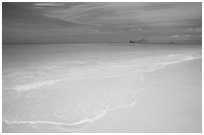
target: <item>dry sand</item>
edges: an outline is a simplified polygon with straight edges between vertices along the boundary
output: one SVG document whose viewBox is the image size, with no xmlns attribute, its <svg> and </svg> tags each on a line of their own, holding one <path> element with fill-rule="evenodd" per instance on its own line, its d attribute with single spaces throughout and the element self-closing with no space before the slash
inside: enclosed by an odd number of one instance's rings
<svg viewBox="0 0 204 135">
<path fill-rule="evenodd" d="M 147 87 L 138 94 L 137 98 L 137 102 L 133 108 L 119 109 L 108 113 L 105 117 L 90 124 L 88 128 L 82 132 L 149 132 L 147 133 L 156 132 L 167 132 L 165 133 L 174 132 L 201 132 L 202 128 L 202 89 L 201 60 L 199 59 L 185 62 L 177 64 L 170 65 L 160 70 L 153 72 L 145 74 L 145 82 Z"/>
<path fill-rule="evenodd" d="M 201 103 L 202 99 L 201 78 L 202 80 L 201 71 L 201 59 L 199 59 L 170 65 L 160 70 L 148 73 L 145 74 L 144 80 L 146 88 L 145 88 L 137 94 L 137 102 L 134 107 L 113 110 L 100 119 L 90 123 L 82 125 L 76 126 L 65 126 L 43 125 L 38 125 L 38 126 L 31 124 L 7 124 L 3 123 L 3 132 L 114 132 L 118 133 L 122 132 L 151 133 L 163 132 L 167 133 L 174 132 L 201 132 L 202 128 L 202 108 Z"/>
</svg>

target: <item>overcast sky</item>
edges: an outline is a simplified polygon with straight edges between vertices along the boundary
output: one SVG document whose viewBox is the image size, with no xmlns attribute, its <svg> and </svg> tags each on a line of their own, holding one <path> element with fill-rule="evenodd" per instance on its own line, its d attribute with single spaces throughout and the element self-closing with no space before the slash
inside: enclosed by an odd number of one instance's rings
<svg viewBox="0 0 204 135">
<path fill-rule="evenodd" d="M 202 29 L 202 3 L 140 3 L 136 2 L 132 3 L 67 3 L 13 3 L 6 3 L 4 2 L 2 6 L 3 10 L 3 42 L 127 42 L 130 40 L 135 40 L 144 38 L 152 42 L 161 42 L 174 41 L 194 43 L 201 43 Z"/>
</svg>

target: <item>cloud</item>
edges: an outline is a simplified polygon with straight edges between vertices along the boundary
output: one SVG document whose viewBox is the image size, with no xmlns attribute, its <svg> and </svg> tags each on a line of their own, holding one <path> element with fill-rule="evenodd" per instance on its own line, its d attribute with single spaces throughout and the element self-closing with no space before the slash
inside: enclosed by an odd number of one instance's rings
<svg viewBox="0 0 204 135">
<path fill-rule="evenodd" d="M 133 31 L 131 32 L 137 31 L 141 31 L 143 29 L 141 28 L 132 28 L 128 31 Z"/>
<path fill-rule="evenodd" d="M 196 32 L 201 33 L 202 31 L 202 27 L 197 27 L 199 28 L 188 28 L 188 31 L 191 32 Z"/>
<path fill-rule="evenodd" d="M 50 2 L 40 2 L 38 3 L 33 4 L 36 6 L 64 6 L 66 4 L 62 3 Z"/>
<path fill-rule="evenodd" d="M 178 35 L 173 35 L 170 37 L 174 38 L 178 38 L 180 36 Z"/>
<path fill-rule="evenodd" d="M 138 3 L 131 5 L 133 4 L 127 3 L 93 3 L 89 4 L 90 3 L 86 4 L 79 5 L 69 9 L 60 9 L 47 11 L 44 15 L 48 17 L 55 18 L 68 21 L 71 21 L 83 24 L 100 25 L 111 25 L 116 24 L 114 25 L 130 24 L 128 25 L 134 24 L 135 26 L 136 21 L 138 24 L 137 18 L 136 17 L 132 15 L 135 14 L 137 10 L 137 8 L 141 8 L 141 6 L 145 6 L 145 4 L 143 3 Z"/>
<path fill-rule="evenodd" d="M 75 2 L 51 2 L 17 3 L 10 2 L 2 4 L 3 13 L 2 14 L 3 29 L 4 37 L 9 38 L 14 33 L 13 37 L 17 39 L 16 35 L 23 34 L 20 36 L 26 40 L 29 39 L 40 40 L 35 37 L 47 37 L 47 39 L 52 39 L 49 37 L 59 37 L 60 40 L 66 40 L 70 36 L 71 41 L 78 40 L 77 35 L 80 37 L 87 36 L 85 39 L 89 41 L 93 40 L 93 36 L 97 37 L 96 41 L 100 39 L 102 40 L 109 39 L 108 41 L 123 40 L 128 40 L 131 38 L 148 38 L 152 37 L 177 38 L 186 38 L 197 37 L 195 35 L 201 35 L 202 31 L 202 3 L 195 2 L 187 3 L 184 2 L 180 3 L 166 3 L 157 2 L 153 3 L 141 2 L 113 2 L 103 3 L 99 2 L 95 3 L 89 2 L 83 3 Z M 33 37 L 29 37 L 29 33 Z M 115 34 L 115 39 L 110 37 L 114 37 Z M 76 36 L 76 39 L 72 38 Z"/>
<path fill-rule="evenodd" d="M 46 11 L 45 16 L 62 20 L 76 22 L 81 24 L 102 25 L 121 25 L 121 27 L 125 27 L 129 26 L 140 27 L 146 26 L 147 27 L 170 27 L 186 25 L 192 26 L 191 25 L 188 20 L 201 19 L 202 15 L 201 14 L 201 3 L 153 3 L 155 4 L 149 3 L 138 3 L 89 3 L 75 6 L 75 7 L 67 9 L 61 9 Z"/>
<path fill-rule="evenodd" d="M 174 35 L 170 36 L 171 38 L 182 39 L 192 38 L 201 37 L 201 34 L 197 35 L 191 35 L 188 34 L 184 35 Z"/>
</svg>

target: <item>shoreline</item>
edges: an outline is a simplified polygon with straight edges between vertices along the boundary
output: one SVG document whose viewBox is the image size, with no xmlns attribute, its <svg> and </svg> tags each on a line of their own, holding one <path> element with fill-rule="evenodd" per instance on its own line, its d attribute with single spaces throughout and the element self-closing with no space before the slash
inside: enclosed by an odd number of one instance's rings
<svg viewBox="0 0 204 135">
<path fill-rule="evenodd" d="M 167 67 L 157 71 L 145 74 L 145 80 L 147 84 L 148 82 L 148 87 L 140 92 L 137 96 L 137 102 L 133 108 L 130 108 L 112 111 L 103 119 L 96 121 L 88 128 L 83 132 L 101 132 L 103 133 L 112 132 L 151 133 L 188 133 L 186 132 L 195 133 L 200 133 L 202 130 L 202 102 L 201 76 L 199 73 L 201 70 L 201 66 L 197 67 L 202 63 L 201 59 L 197 59 L 167 66 Z M 183 82 L 177 81 L 184 78 Z M 107 124 L 113 126 L 112 128 L 108 127 Z M 187 76 L 192 76 L 192 78 L 187 78 Z M 185 67 L 187 68 L 185 70 L 181 69 Z M 161 88 L 167 88 L 165 90 Z M 182 113 L 185 112 L 185 115 Z M 170 83 L 169 81 L 173 81 Z M 167 79 L 172 78 L 169 80 Z"/>
<path fill-rule="evenodd" d="M 138 100 L 138 95 L 139 95 L 143 92 L 146 90 L 143 90 L 137 94 L 136 97 L 137 101 L 139 101 L 133 106 L 135 107 L 130 107 L 123 109 L 124 108 L 120 109 L 116 109 L 109 111 L 108 112 L 106 115 L 95 121 L 88 122 L 86 125 L 87 125 L 87 128 L 83 130 L 85 131 L 92 132 L 91 130 L 88 130 L 91 124 L 93 126 L 94 123 L 99 123 L 100 125 L 100 121 L 104 121 L 105 119 L 107 122 L 107 117 L 111 118 L 110 117 L 110 115 L 114 114 L 115 112 L 117 115 L 117 112 L 125 112 L 129 110 L 131 110 L 138 107 L 138 102 L 140 102 L 141 99 L 142 101 L 141 96 Z M 191 60 L 175 64 L 173 64 L 169 65 L 164 68 L 161 69 L 153 72 L 145 73 L 145 78 L 144 77 L 145 81 L 146 82 L 148 82 L 148 79 L 146 79 L 145 80 L 147 74 L 147 76 L 151 76 L 151 74 L 162 74 L 160 73 L 164 72 L 163 75 L 160 76 L 165 76 L 165 71 L 168 70 L 174 70 L 179 68 L 177 67 L 183 67 L 183 65 L 188 65 L 192 63 L 197 63 L 201 62 L 202 59 L 200 58 L 201 59 Z M 101 132 L 103 131 L 101 131 L 98 129 L 100 133 Z M 99 128 L 101 126 L 97 127 Z M 146 94 L 148 95 L 147 92 Z M 78 131 L 77 129 L 76 132 Z M 157 79 L 159 79 L 158 77 Z"/>
</svg>

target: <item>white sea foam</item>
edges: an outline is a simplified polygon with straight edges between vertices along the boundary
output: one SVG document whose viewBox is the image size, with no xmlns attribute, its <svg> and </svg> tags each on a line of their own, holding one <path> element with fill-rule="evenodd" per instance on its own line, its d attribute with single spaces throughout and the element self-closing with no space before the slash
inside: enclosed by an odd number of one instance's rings
<svg viewBox="0 0 204 135">
<path fill-rule="evenodd" d="M 160 62 L 153 65 L 148 71 L 148 72 L 152 72 L 158 70 L 159 70 L 167 66 L 168 65 L 179 63 L 185 62 L 186 61 L 193 60 L 201 58 L 200 56 L 195 57 L 191 56 L 180 56 L 176 54 L 177 55 L 166 55 L 168 56 L 163 58 L 167 60 L 164 60 L 164 62 Z"/>
<path fill-rule="evenodd" d="M 105 116 L 109 110 L 109 106 L 106 106 L 106 108 L 95 116 L 96 117 L 90 118 L 88 118 L 86 117 L 76 122 L 70 123 L 57 122 L 51 121 L 29 121 L 31 120 L 20 121 L 18 120 L 19 121 L 12 120 L 14 121 L 2 120 L 2 121 L 8 124 L 46 124 L 59 125 L 63 125 L 72 126 L 79 125 L 81 124 L 95 121 Z"/>
<path fill-rule="evenodd" d="M 85 123 L 93 122 L 104 117 L 108 112 L 113 111 L 119 109 L 129 108 L 134 107 L 136 103 L 136 99 L 135 95 L 133 95 L 134 99 L 130 104 L 120 106 L 116 106 L 111 108 L 107 105 L 104 109 L 93 117 L 91 118 L 86 117 L 81 119 L 81 120 L 75 122 L 69 123 L 62 122 L 48 121 L 34 121 L 26 120 L 22 121 L 18 120 L 19 121 L 11 120 L 13 121 L 8 120 L 4 120 L 2 121 L 8 124 L 44 124 L 59 125 L 63 125 L 72 126 L 79 125 Z M 138 90 L 144 89 L 146 87 L 142 87 Z"/>
<path fill-rule="evenodd" d="M 36 74 L 29 70 L 26 73 L 25 69 L 21 75 L 19 70 L 17 75 L 15 71 L 11 77 L 11 72 L 8 76 L 20 81 L 24 78 L 25 82 L 29 75 L 31 79 L 32 78 L 35 78 L 35 80 L 40 80 L 42 81 L 39 81 L 29 82 L 19 85 L 18 82 L 16 86 L 15 84 L 11 89 L 18 91 L 18 92 L 23 91 L 33 90 L 37 88 L 47 86 L 45 87 L 50 87 L 61 81 L 74 81 L 86 79 L 98 79 L 109 78 L 118 76 L 118 77 L 138 72 L 138 73 L 147 72 L 152 72 L 163 68 L 168 65 L 182 62 L 199 58 L 201 57 L 197 56 L 194 57 L 190 55 L 184 56 L 177 54 L 170 54 L 168 55 L 163 57 L 149 58 L 144 58 L 144 60 L 140 59 L 132 59 L 124 61 L 123 60 L 115 62 L 109 63 L 104 62 L 103 65 L 98 65 L 93 63 L 93 65 L 89 65 L 85 67 L 82 65 L 84 67 L 76 67 L 79 69 L 75 70 L 66 70 L 66 62 L 62 61 L 62 65 L 55 66 L 56 62 L 53 67 L 59 67 L 57 68 L 49 68 L 53 70 L 48 72 L 40 70 L 39 66 L 36 67 L 32 66 L 33 71 L 38 73 L 36 77 L 35 76 Z M 46 76 L 52 76 L 51 73 L 53 72 L 57 72 L 60 71 L 57 75 L 58 77 L 62 77 L 55 80 L 52 79 L 54 78 L 47 78 L 46 80 L 41 80 L 42 76 L 43 77 Z M 58 64 L 61 62 L 57 62 Z M 39 73 L 36 71 L 40 71 Z M 29 66 L 28 69 L 30 69 Z M 51 71 L 50 75 L 49 74 Z"/>
<path fill-rule="evenodd" d="M 47 86 L 51 86 L 58 82 L 60 80 L 51 80 L 49 81 L 45 81 L 41 82 L 31 83 L 28 84 L 15 86 L 16 87 L 12 88 L 19 92 L 20 91 L 25 91 L 33 89 L 40 87 Z"/>
</svg>

